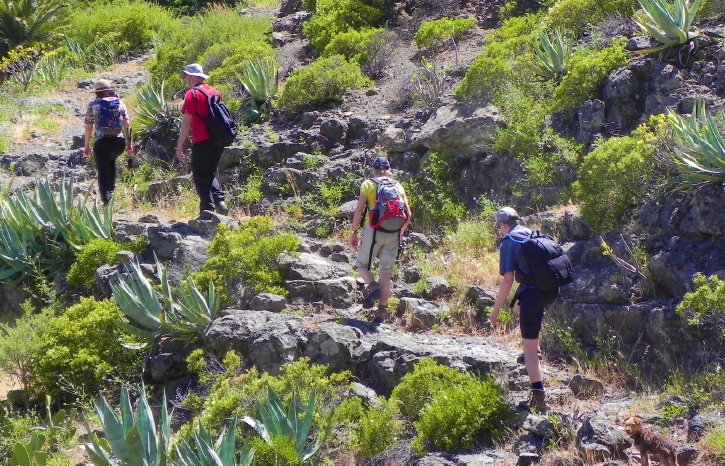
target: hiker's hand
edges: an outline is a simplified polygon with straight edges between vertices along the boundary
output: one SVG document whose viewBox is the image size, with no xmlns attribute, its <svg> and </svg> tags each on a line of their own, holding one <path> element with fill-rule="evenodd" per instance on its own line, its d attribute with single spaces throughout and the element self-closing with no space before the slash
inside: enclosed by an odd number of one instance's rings
<svg viewBox="0 0 725 466">
<path fill-rule="evenodd" d="M 520 305 L 518 301 L 514 304 L 513 309 L 513 311 L 515 315 L 515 316 L 519 317 L 520 315 Z"/>
<path fill-rule="evenodd" d="M 186 158 L 183 151 L 183 148 L 181 148 L 177 147 L 176 152 L 176 157 L 178 161 L 185 162 L 186 160 Z"/>
<path fill-rule="evenodd" d="M 90 146 L 84 146 L 84 155 L 88 158 L 90 158 L 92 154 L 92 151 Z"/>
<path fill-rule="evenodd" d="M 358 250 L 359 246 L 359 238 L 357 232 L 353 231 L 350 235 L 349 239 L 349 243 L 352 249 L 354 250 Z"/>
<path fill-rule="evenodd" d="M 499 324 L 498 314 L 499 314 L 498 310 L 494 310 L 496 311 L 492 311 L 489 317 L 489 321 L 494 328 L 498 328 Z"/>
<path fill-rule="evenodd" d="M 126 151 L 130 158 L 131 157 L 135 154 L 134 153 L 133 147 L 131 144 L 127 144 L 126 149 Z"/>
</svg>

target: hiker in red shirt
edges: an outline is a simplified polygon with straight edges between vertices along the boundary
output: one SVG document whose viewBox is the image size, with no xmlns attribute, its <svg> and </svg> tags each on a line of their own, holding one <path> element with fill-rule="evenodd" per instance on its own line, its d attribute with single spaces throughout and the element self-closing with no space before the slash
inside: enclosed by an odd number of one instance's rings
<svg viewBox="0 0 725 466">
<path fill-rule="evenodd" d="M 183 116 L 176 151 L 176 158 L 184 163 L 187 159 L 184 153 L 184 147 L 190 135 L 192 144 L 191 159 L 192 178 L 198 195 L 200 199 L 200 213 L 206 210 L 215 211 L 224 214 L 228 213 L 228 209 L 224 201 L 224 194 L 221 190 L 216 174 L 217 168 L 224 148 L 212 141 L 203 118 L 209 114 L 209 107 L 206 95 L 219 95 L 221 94 L 203 81 L 209 77 L 203 71 L 202 66 L 198 64 L 190 64 L 183 69 L 183 78 L 188 87 L 181 110 Z"/>
</svg>

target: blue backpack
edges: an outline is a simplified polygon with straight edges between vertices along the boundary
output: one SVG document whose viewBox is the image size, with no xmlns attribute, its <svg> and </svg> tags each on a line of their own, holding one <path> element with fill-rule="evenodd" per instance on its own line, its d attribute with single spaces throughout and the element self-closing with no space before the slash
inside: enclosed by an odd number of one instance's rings
<svg viewBox="0 0 725 466">
<path fill-rule="evenodd" d="M 563 249 L 553 237 L 534 230 L 529 238 L 520 240 L 510 235 L 506 236 L 513 241 L 522 244 L 522 253 L 529 270 L 524 276 L 522 283 L 530 285 L 539 290 L 552 291 L 573 281 L 572 264 Z"/>
<path fill-rule="evenodd" d="M 224 147 L 228 146 L 233 142 L 236 137 L 237 131 L 237 126 L 232 118 L 231 113 L 227 106 L 223 103 L 219 94 L 208 95 L 201 87 L 194 87 L 194 90 L 198 90 L 205 95 L 209 108 L 209 114 L 205 117 L 201 117 L 205 124 L 210 136 L 211 140 L 218 145 Z M 193 93 L 195 101 L 197 94 Z"/>
<path fill-rule="evenodd" d="M 119 133 L 122 128 L 122 124 L 120 106 L 120 99 L 116 98 L 111 100 L 101 98 L 99 100 L 99 109 L 96 118 L 96 127 L 105 130 L 118 130 Z"/>
</svg>

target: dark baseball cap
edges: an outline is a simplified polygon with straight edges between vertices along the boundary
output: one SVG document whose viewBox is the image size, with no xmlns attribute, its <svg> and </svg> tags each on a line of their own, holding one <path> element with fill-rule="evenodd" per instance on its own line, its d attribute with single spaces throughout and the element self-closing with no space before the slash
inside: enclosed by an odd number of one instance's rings
<svg viewBox="0 0 725 466">
<path fill-rule="evenodd" d="M 389 170 L 391 167 L 389 160 L 385 157 L 378 157 L 372 162 L 372 167 L 379 170 Z"/>
<path fill-rule="evenodd" d="M 509 207 L 505 207 L 501 209 L 496 213 L 496 222 L 498 223 L 505 222 L 509 222 L 515 220 L 519 220 L 520 218 L 517 212 L 513 208 Z"/>
</svg>

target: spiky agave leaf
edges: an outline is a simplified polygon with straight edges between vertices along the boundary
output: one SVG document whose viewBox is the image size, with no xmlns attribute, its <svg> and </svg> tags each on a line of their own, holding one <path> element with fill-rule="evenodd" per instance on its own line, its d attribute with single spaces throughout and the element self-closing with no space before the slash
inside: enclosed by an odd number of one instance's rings
<svg viewBox="0 0 725 466">
<path fill-rule="evenodd" d="M 686 176 L 686 183 L 692 185 L 707 182 L 725 182 L 725 140 L 721 134 L 715 120 L 708 112 L 704 100 L 697 99 L 690 117 L 686 118 L 670 110 L 669 116 L 676 145 L 674 152 L 675 160 Z"/>
<path fill-rule="evenodd" d="M 698 36 L 698 32 L 691 30 L 694 20 L 703 0 L 695 0 L 691 3 L 687 0 L 674 0 L 673 4 L 667 0 L 638 0 L 643 10 L 636 13 L 633 19 L 640 28 L 658 41 L 662 46 L 647 50 L 641 52 L 651 52 L 681 45 Z"/>
<path fill-rule="evenodd" d="M 554 78 L 561 78 L 566 72 L 566 65 L 571 53 L 571 49 L 570 45 L 560 30 L 557 29 L 551 32 L 542 32 L 533 48 L 533 52 L 536 60 L 536 70 L 539 75 L 549 79 Z"/>
<path fill-rule="evenodd" d="M 277 65 L 275 59 L 268 57 L 264 57 L 249 62 L 244 65 L 242 72 L 238 77 L 247 92 L 258 107 L 271 101 L 277 91 L 278 79 Z"/>
</svg>

